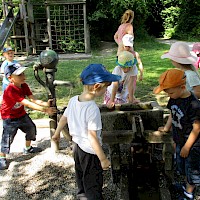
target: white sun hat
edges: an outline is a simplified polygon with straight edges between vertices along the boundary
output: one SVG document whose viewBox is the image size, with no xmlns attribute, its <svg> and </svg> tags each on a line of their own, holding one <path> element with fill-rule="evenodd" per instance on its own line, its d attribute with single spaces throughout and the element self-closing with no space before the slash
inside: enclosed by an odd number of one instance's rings
<svg viewBox="0 0 200 200">
<path fill-rule="evenodd" d="M 176 42 L 172 44 L 170 48 L 169 52 L 166 53 L 161 56 L 162 59 L 167 58 L 168 58 L 176 62 L 183 64 L 193 64 L 197 61 L 197 57 L 191 54 L 189 47 L 187 44 L 188 43 L 182 42 Z"/>
<path fill-rule="evenodd" d="M 122 39 L 122 42 L 124 46 L 128 46 L 133 47 L 133 42 L 134 38 L 133 35 L 127 34 L 125 34 Z"/>
</svg>

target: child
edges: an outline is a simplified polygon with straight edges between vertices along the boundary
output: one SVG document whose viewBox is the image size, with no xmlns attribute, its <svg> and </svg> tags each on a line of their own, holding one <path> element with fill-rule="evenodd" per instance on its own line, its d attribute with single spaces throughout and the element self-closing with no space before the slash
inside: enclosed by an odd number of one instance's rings
<svg viewBox="0 0 200 200">
<path fill-rule="evenodd" d="M 60 133 L 65 125 L 68 123 L 69 131 L 73 141 L 75 143 L 74 150 L 74 154 L 76 177 L 76 181 L 78 186 L 78 190 L 77 195 L 78 199 L 103 200 L 102 192 L 103 180 L 102 169 L 108 169 L 110 166 L 110 162 L 107 158 L 101 146 L 102 142 L 101 135 L 101 131 L 102 127 L 100 111 L 94 100 L 96 98 L 101 96 L 105 93 L 107 86 L 111 84 L 114 80 L 116 82 L 120 80 L 120 76 L 114 75 L 108 72 L 103 65 L 99 64 L 91 64 L 85 68 L 81 74 L 81 79 L 83 86 L 83 92 L 79 95 L 71 98 L 65 111 L 59 122 L 58 126 L 52 138 L 56 141 L 60 139 Z"/>
<path fill-rule="evenodd" d="M 182 189 L 179 200 L 183 200 L 194 199 L 194 193 L 195 185 L 200 185 L 200 134 L 200 101 L 190 92 L 186 88 L 186 77 L 184 71 L 174 68 L 176 69 L 170 69 L 163 73 L 160 77 L 159 82 L 159 86 L 153 90 L 156 95 L 162 91 L 162 90 L 166 92 L 170 98 L 167 107 L 171 111 L 168 120 L 166 124 L 161 131 L 165 131 L 168 132 L 172 125 L 173 139 L 176 145 L 176 161 L 178 170 L 181 174 L 186 176 L 186 188 L 184 184 L 181 188 Z"/>
<path fill-rule="evenodd" d="M 192 50 L 197 56 L 197 61 L 198 62 L 194 63 L 194 65 L 196 69 L 200 68 L 200 42 L 196 43 L 194 43 Z"/>
<path fill-rule="evenodd" d="M 119 55 L 117 63 L 119 65 L 115 67 L 112 73 L 118 75 L 122 77 L 120 81 L 118 82 L 114 82 L 108 87 L 104 97 L 104 104 L 107 104 L 107 107 L 110 108 L 114 107 L 115 104 L 133 103 L 137 103 L 140 101 L 135 98 L 134 93 L 135 89 L 134 88 L 134 81 L 136 78 L 138 71 L 137 72 L 136 62 L 134 57 L 133 54 L 127 51 L 122 51 Z"/>
<path fill-rule="evenodd" d="M 121 46 L 123 47 L 120 47 L 120 52 L 123 51 L 128 51 L 132 53 L 136 59 L 137 60 L 138 66 L 140 73 L 139 77 L 139 81 L 142 81 L 143 79 L 143 73 L 144 69 L 139 53 L 133 50 L 133 36 L 129 34 L 127 34 L 123 36 L 122 40 L 122 44 Z M 136 87 L 137 75 L 136 78 L 134 81 L 134 87 L 136 90 Z"/>
<path fill-rule="evenodd" d="M 5 58 L 5 59 L 1 66 L 1 73 L 4 74 L 4 70 L 6 66 L 12 63 L 18 63 L 18 61 L 14 60 L 14 52 L 12 48 L 10 47 L 6 47 L 8 48 L 3 48 L 3 55 Z M 9 81 L 7 77 L 5 76 L 3 76 L 2 85 L 2 92 L 4 92 L 4 91 L 8 85 L 9 83 Z"/>
<path fill-rule="evenodd" d="M 8 169 L 8 164 L 6 158 L 6 154 L 9 154 L 10 150 L 10 146 L 13 141 L 18 129 L 22 130 L 26 135 L 26 140 L 25 144 L 26 146 L 24 149 L 24 154 L 35 153 L 37 149 L 31 146 L 31 141 L 36 141 L 36 126 L 30 118 L 25 111 L 24 106 L 37 110 L 41 111 L 50 115 L 56 113 L 56 109 L 49 106 L 51 102 L 44 102 L 40 100 L 35 99 L 27 84 L 25 83 L 25 79 L 24 70 L 27 68 L 17 64 L 12 63 L 6 67 L 4 72 L 6 77 L 9 79 L 10 83 L 4 92 L 3 97 L 1 109 L 1 116 L 3 120 L 3 129 L 1 145 L 0 160 L 0 170 Z M 30 101 L 24 98 L 27 96 L 30 100 Z"/>
<path fill-rule="evenodd" d="M 172 63 L 175 67 L 185 71 L 186 77 L 186 84 L 187 90 L 188 90 L 194 93 L 197 97 L 198 98 L 200 98 L 200 78 L 198 74 L 198 73 L 193 65 L 197 60 L 197 57 L 193 56 L 190 52 L 189 47 L 185 42 L 174 42 L 170 48 L 169 52 L 168 52 L 161 56 L 162 59 L 167 58 L 171 59 Z"/>
<path fill-rule="evenodd" d="M 133 36 L 134 35 L 133 31 L 133 27 L 132 23 L 134 19 L 134 11 L 130 10 L 126 10 L 123 15 L 121 19 L 121 24 L 118 28 L 117 32 L 115 33 L 114 38 L 115 41 L 118 45 L 118 49 L 117 54 L 118 56 L 119 52 L 120 44 L 122 43 L 122 39 L 125 34 L 129 34 Z"/>
</svg>

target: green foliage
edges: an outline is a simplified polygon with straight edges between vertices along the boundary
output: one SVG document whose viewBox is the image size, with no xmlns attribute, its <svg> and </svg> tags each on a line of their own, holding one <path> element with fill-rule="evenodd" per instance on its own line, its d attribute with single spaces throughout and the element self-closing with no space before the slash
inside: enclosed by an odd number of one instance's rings
<svg viewBox="0 0 200 200">
<path fill-rule="evenodd" d="M 127 0 L 123 1 L 119 0 L 98 0 L 94 1 L 90 0 L 87 0 L 87 16 L 88 22 L 90 26 L 91 40 L 91 44 L 97 44 L 99 43 L 98 39 L 102 40 L 113 41 L 113 36 L 117 29 L 120 23 L 122 15 L 127 9 L 131 9 L 135 12 L 135 16 L 133 24 L 134 26 L 134 31 L 139 35 L 145 35 L 142 33 L 146 32 L 144 27 L 144 23 L 148 15 L 148 9 L 147 11 L 146 1 L 142 0 L 138 1 L 139 0 Z M 96 47 L 96 45 L 92 45 L 92 47 Z M 141 30 L 141 34 L 139 33 Z"/>
<path fill-rule="evenodd" d="M 164 37 L 169 38 L 171 38 L 173 35 L 175 31 L 175 27 L 177 26 L 178 18 L 179 18 L 180 8 L 178 7 L 171 6 L 162 11 L 161 15 L 164 20 L 164 26 L 165 32 Z"/>
<path fill-rule="evenodd" d="M 165 29 L 164 36 L 168 37 L 181 38 L 185 38 L 186 39 L 192 36 L 195 37 L 199 37 L 200 31 L 199 33 L 200 15 L 200 5 L 199 0 L 187 0 L 189 1 L 183 0 L 177 0 L 175 1 L 171 0 L 163 0 L 164 9 L 161 14 L 164 21 L 164 27 Z"/>
<path fill-rule="evenodd" d="M 85 46 L 84 48 L 84 43 L 80 41 L 73 39 L 69 37 L 68 38 L 62 37 L 61 36 L 61 41 L 58 42 L 60 46 L 59 47 L 65 52 L 84 52 Z"/>
<path fill-rule="evenodd" d="M 176 29 L 176 34 L 179 35 L 190 34 L 190 35 L 195 37 L 200 35 L 199 27 L 200 21 L 200 2 L 196 0 L 192 0 L 186 1 L 182 0 L 182 3 L 180 7 L 180 14 Z"/>
</svg>

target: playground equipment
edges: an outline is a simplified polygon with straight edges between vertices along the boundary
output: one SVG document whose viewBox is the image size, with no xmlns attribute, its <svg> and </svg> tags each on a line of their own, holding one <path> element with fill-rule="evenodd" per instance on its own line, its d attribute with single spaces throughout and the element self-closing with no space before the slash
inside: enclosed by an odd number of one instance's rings
<svg viewBox="0 0 200 200">
<path fill-rule="evenodd" d="M 12 30 L 14 24 L 19 16 L 19 10 L 15 16 L 13 14 L 13 9 L 12 7 L 7 15 L 5 20 L 4 20 L 2 25 L 0 29 L 0 49 L 3 49 L 3 47 L 9 35 L 11 30 Z"/>
<path fill-rule="evenodd" d="M 7 28 L 5 32 L 4 27 L 0 28 L 1 37 L 0 44 L 2 48 L 8 38 L 15 46 L 15 54 L 39 54 L 48 47 L 60 53 L 68 53 L 77 52 L 86 53 L 90 52 L 89 29 L 86 20 L 86 0 L 61 0 L 57 1 L 49 0 L 40 0 L 36 1 L 30 0 L 20 0 L 20 3 L 13 5 L 11 1 L 7 2 L 3 0 L 4 20 L 3 24 L 5 23 Z"/>
<path fill-rule="evenodd" d="M 139 185 L 144 184 L 148 181 L 157 188 L 157 197 L 153 196 L 147 198 L 155 200 L 159 198 L 160 200 L 169 199 L 170 196 L 167 186 L 159 183 L 160 177 L 160 172 L 157 168 L 155 158 L 156 151 L 159 151 L 159 154 L 162 158 L 162 162 L 164 159 L 164 171 L 168 171 L 172 170 L 173 158 L 173 151 L 171 134 L 157 131 L 158 127 L 163 125 L 163 109 L 155 102 L 143 102 L 145 103 L 133 104 L 129 104 L 117 105 L 111 110 L 104 105 L 99 106 L 101 113 L 103 127 L 102 132 L 103 140 L 103 144 L 108 146 L 109 154 L 109 158 L 111 161 L 111 166 L 112 182 L 120 188 L 120 200 L 137 200 L 140 193 L 138 189 Z M 39 83 L 45 87 L 49 99 L 54 99 L 52 106 L 56 107 L 56 100 L 55 87 L 58 85 L 65 85 L 73 88 L 73 84 L 67 81 L 60 81 L 54 80 L 57 69 L 56 66 L 58 62 L 58 58 L 56 52 L 52 50 L 46 50 L 40 53 L 40 63 L 36 63 L 34 66 L 34 74 Z M 56 114 L 50 117 L 50 134 L 53 135 L 57 126 L 57 122 L 60 117 Z M 51 142 L 51 146 L 54 151 L 59 151 L 59 143 L 52 140 Z M 41 69 L 45 75 L 46 80 L 45 82 L 40 79 L 39 72 Z M 69 140 L 71 139 L 67 131 L 68 127 L 65 127 L 64 136 Z M 156 145 L 161 145 L 162 148 L 158 150 Z M 151 174 L 151 178 L 146 178 Z"/>
<path fill-rule="evenodd" d="M 55 80 L 55 73 L 57 70 L 56 66 L 58 62 L 58 56 L 56 52 L 52 50 L 48 49 L 43 51 L 40 53 L 40 62 L 34 64 L 33 68 L 34 70 L 34 75 L 37 81 L 46 89 L 48 97 L 48 99 L 53 99 L 51 107 L 57 107 L 56 102 L 55 86 L 62 86 L 73 87 L 73 85 L 71 82 L 67 81 L 65 81 Z M 57 124 L 58 118 L 57 114 L 53 114 L 55 115 L 50 116 L 50 136 L 52 137 L 57 127 Z M 52 140 L 52 145 L 51 145 L 54 150 L 54 151 L 58 150 L 57 144 L 53 141 Z M 45 75 L 45 81 L 44 81 L 40 78 L 39 71 L 42 71 Z M 68 133 L 68 132 L 63 132 L 64 135 L 68 140 L 70 137 Z"/>
</svg>

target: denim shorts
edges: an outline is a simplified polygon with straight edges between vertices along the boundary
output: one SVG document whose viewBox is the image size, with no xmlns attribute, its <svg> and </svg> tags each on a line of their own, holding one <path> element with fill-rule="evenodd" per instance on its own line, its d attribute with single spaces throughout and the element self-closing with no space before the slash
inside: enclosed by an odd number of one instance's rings
<svg viewBox="0 0 200 200">
<path fill-rule="evenodd" d="M 26 141 L 35 141 L 36 139 L 36 127 L 31 118 L 27 115 L 27 114 L 19 118 L 9 119 L 11 118 L 3 120 L 3 130 L 1 144 L 1 152 L 7 154 L 9 154 L 10 150 L 10 146 L 12 143 L 16 134 L 18 129 L 19 129 L 25 133 L 26 134 L 25 137 Z"/>
<path fill-rule="evenodd" d="M 180 156 L 181 147 L 180 145 L 176 145 L 176 159 L 177 169 L 180 173 L 181 174 L 186 176 L 187 178 L 188 183 L 192 185 L 200 186 L 200 147 L 192 147 L 190 150 L 189 154 L 187 158 L 184 158 Z"/>
</svg>

